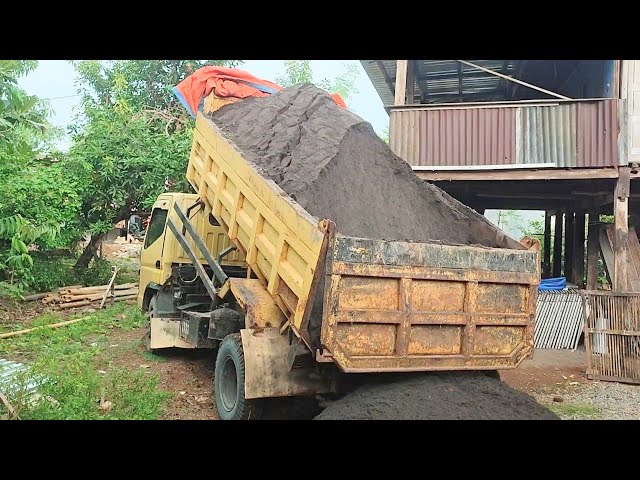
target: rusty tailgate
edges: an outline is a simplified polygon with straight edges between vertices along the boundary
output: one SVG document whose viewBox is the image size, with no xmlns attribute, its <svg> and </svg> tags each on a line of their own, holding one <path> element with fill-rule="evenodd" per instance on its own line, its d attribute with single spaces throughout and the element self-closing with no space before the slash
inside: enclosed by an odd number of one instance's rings
<svg viewBox="0 0 640 480">
<path fill-rule="evenodd" d="M 532 352 L 535 303 L 540 274 L 538 252 L 528 251 L 363 239 L 337 235 L 332 238 L 327 257 L 324 311 L 321 339 L 324 351 L 344 372 L 416 371 L 514 368 Z"/>
</svg>

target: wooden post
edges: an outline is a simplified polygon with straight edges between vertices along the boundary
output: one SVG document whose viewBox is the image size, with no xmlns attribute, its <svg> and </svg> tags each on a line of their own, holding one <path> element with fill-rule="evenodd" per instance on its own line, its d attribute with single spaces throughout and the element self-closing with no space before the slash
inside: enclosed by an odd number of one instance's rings
<svg viewBox="0 0 640 480">
<path fill-rule="evenodd" d="M 574 212 L 565 212 L 565 218 L 564 222 L 565 226 L 564 231 L 565 238 L 564 255 L 564 275 L 569 282 L 573 283 L 573 273 L 572 269 L 573 263 L 573 252 L 575 231 Z"/>
<path fill-rule="evenodd" d="M 576 284 L 580 288 L 584 288 L 585 256 L 585 213 L 576 213 L 575 216 L 574 226 L 573 259 L 572 271 L 573 277 L 572 283 Z"/>
<path fill-rule="evenodd" d="M 543 278 L 549 278 L 551 273 L 551 216 L 549 211 L 546 211 L 545 214 L 544 228 L 543 265 Z"/>
<path fill-rule="evenodd" d="M 416 72 L 415 66 L 416 60 L 409 60 L 407 67 L 407 79 L 406 100 L 406 104 L 410 105 L 414 103 L 415 90 L 416 76 L 415 72 Z"/>
<path fill-rule="evenodd" d="M 394 105 L 406 105 L 406 94 L 407 80 L 408 60 L 397 60 L 396 72 L 395 87 L 395 96 Z"/>
<path fill-rule="evenodd" d="M 614 267 L 613 290 L 621 292 L 627 290 L 628 262 L 628 204 L 630 181 L 630 167 L 619 167 L 619 176 L 616 187 L 614 199 L 614 227 L 615 231 L 614 242 Z"/>
<path fill-rule="evenodd" d="M 598 277 L 597 268 L 599 253 L 598 238 L 599 214 L 595 213 L 589 213 L 587 247 L 587 290 L 596 290 L 598 285 Z"/>
<path fill-rule="evenodd" d="M 560 277 L 562 268 L 562 242 L 563 216 L 562 211 L 558 210 L 555 215 L 554 245 L 553 260 L 553 268 L 552 266 L 553 277 Z"/>
</svg>

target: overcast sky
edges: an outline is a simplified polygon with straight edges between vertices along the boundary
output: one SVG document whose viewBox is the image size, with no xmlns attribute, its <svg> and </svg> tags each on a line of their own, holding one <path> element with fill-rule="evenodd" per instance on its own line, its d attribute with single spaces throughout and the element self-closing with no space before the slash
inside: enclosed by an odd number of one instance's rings
<svg viewBox="0 0 640 480">
<path fill-rule="evenodd" d="M 39 62 L 38 68 L 25 77 L 19 79 L 19 84 L 30 94 L 49 99 L 54 113 L 51 122 L 55 125 L 65 129 L 78 111 L 80 98 L 77 94 L 74 69 L 68 61 L 60 60 L 46 60 Z M 380 133 L 388 126 L 388 116 L 383 107 L 380 99 L 359 61 L 312 60 L 311 64 L 316 82 L 324 78 L 332 79 L 344 71 L 344 63 L 355 63 L 358 67 L 359 73 L 355 85 L 358 90 L 347 102 L 349 108 L 364 119 L 371 123 L 375 130 Z M 275 82 L 278 75 L 284 73 L 284 63 L 280 60 L 246 60 L 239 68 L 247 71 L 258 77 Z M 61 148 L 67 148 L 69 144 L 68 138 L 59 143 Z"/>
<path fill-rule="evenodd" d="M 19 84 L 30 94 L 49 99 L 54 113 L 51 122 L 55 125 L 65 129 L 78 111 L 79 105 L 74 69 L 69 62 L 57 60 L 40 61 L 37 69 L 19 80 Z M 388 126 L 388 116 L 383 107 L 380 99 L 359 61 L 347 61 L 313 60 L 311 64 L 316 81 L 326 78 L 332 79 L 344 71 L 344 63 L 354 63 L 358 65 L 359 74 L 355 85 L 358 90 L 347 102 L 349 108 L 371 124 L 379 134 Z M 278 75 L 284 73 L 284 63 L 280 60 L 247 60 L 239 67 L 258 77 L 275 82 Z M 521 224 L 525 226 L 533 219 L 544 219 L 544 214 L 540 212 L 526 212 L 521 213 Z M 523 235 L 520 227 L 508 228 L 504 231 L 517 239 Z M 496 210 L 488 210 L 485 215 L 496 224 L 498 216 Z M 67 148 L 70 141 L 66 138 L 60 142 L 60 148 Z"/>
</svg>

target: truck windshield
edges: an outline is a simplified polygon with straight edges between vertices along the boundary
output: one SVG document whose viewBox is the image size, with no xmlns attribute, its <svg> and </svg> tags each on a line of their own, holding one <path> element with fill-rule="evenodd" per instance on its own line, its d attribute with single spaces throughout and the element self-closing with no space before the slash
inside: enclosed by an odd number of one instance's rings
<svg viewBox="0 0 640 480">
<path fill-rule="evenodd" d="M 145 249 L 151 245 L 159 239 L 162 235 L 164 230 L 168 212 L 168 210 L 159 208 L 153 209 L 151 220 L 147 230 L 144 247 Z"/>
</svg>

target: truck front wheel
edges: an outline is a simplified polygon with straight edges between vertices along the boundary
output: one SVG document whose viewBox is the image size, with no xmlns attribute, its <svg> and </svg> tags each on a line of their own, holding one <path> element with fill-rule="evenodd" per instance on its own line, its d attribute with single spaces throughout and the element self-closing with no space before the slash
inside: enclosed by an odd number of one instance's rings
<svg viewBox="0 0 640 480">
<path fill-rule="evenodd" d="M 237 420 L 258 419 L 261 413 L 261 403 L 260 399 L 246 400 L 245 395 L 245 365 L 241 335 L 237 333 L 226 336 L 219 347 L 215 365 L 214 380 L 215 396 L 218 415 L 221 420 Z"/>
<path fill-rule="evenodd" d="M 144 341 L 145 350 L 150 353 L 154 353 L 154 349 L 151 348 L 151 322 L 152 318 L 156 316 L 157 294 L 155 294 L 151 299 L 148 306 L 148 310 L 149 316 L 147 324 L 147 331 L 145 336 Z"/>
</svg>

